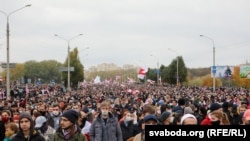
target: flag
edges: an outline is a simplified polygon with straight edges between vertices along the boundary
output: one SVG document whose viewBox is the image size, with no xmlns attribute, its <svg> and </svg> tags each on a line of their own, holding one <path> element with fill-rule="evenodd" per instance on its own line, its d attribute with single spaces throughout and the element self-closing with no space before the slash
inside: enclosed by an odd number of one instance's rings
<svg viewBox="0 0 250 141">
<path fill-rule="evenodd" d="M 26 95 L 29 95 L 29 90 L 28 85 L 27 83 L 25 87 Z"/>
<path fill-rule="evenodd" d="M 160 75 L 159 80 L 159 84 L 162 85 L 162 80 Z"/>
<path fill-rule="evenodd" d="M 144 79 L 144 76 L 145 78 L 147 71 L 148 73 L 148 69 L 143 67 L 142 66 L 139 70 L 137 77 L 140 79 Z"/>
<path fill-rule="evenodd" d="M 94 80 L 94 84 L 97 84 L 101 82 L 100 77 L 101 76 L 96 76 L 96 78 Z"/>
</svg>

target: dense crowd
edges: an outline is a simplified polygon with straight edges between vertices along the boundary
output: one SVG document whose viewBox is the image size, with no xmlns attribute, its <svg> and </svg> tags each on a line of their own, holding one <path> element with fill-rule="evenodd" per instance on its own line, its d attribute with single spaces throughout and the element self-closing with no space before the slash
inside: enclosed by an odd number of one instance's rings
<svg viewBox="0 0 250 141">
<path fill-rule="evenodd" d="M 250 124 L 250 94 L 249 90 L 242 88 L 231 88 L 233 87 L 218 88 L 213 93 L 211 88 L 168 85 L 162 86 L 140 84 L 114 85 L 89 84 L 83 87 L 73 89 L 67 93 L 60 85 L 29 85 L 28 90 L 22 94 L 12 87 L 11 98 L 6 98 L 6 93 L 3 87 L 0 91 L 0 108 L 1 112 L 0 125 L 0 140 L 7 141 L 75 141 L 144 141 L 144 130 L 146 125 L 212 125 L 246 125 Z"/>
</svg>

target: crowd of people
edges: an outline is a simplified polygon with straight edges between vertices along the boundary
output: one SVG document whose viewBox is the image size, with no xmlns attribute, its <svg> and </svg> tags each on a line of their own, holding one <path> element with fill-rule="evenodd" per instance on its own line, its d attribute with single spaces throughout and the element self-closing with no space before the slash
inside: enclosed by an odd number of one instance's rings
<svg viewBox="0 0 250 141">
<path fill-rule="evenodd" d="M 21 95 L 16 94 L 11 96 L 11 98 L 7 99 L 4 89 L 0 92 L 1 97 L 0 108 L 1 113 L 0 117 L 0 140 L 7 141 L 145 141 L 145 126 L 150 125 L 211 125 L 250 125 L 250 94 L 249 90 L 242 88 L 234 88 L 230 87 L 222 88 L 218 88 L 213 93 L 211 88 L 203 87 L 198 87 L 167 85 L 162 86 L 141 84 L 115 85 L 106 85 L 90 84 L 85 87 L 73 88 L 67 92 L 63 91 L 60 85 L 35 85 L 29 86 L 29 91 Z"/>
</svg>

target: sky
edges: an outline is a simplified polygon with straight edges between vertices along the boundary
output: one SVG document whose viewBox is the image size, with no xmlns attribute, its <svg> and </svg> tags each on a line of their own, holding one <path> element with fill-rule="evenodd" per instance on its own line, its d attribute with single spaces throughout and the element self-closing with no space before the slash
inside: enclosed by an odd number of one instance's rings
<svg viewBox="0 0 250 141">
<path fill-rule="evenodd" d="M 233 66 L 243 64 L 250 61 L 250 15 L 250 0 L 0 0 L 0 11 L 8 14 L 30 3 L 32 7 L 27 7 L 14 13 L 9 16 L 10 41 L 10 63 L 22 63 L 32 60 L 38 61 L 51 60 L 55 60 L 62 63 L 66 60 L 68 48 L 68 43 L 71 50 L 78 47 L 80 60 L 87 69 L 93 66 L 104 63 L 113 63 L 122 66 L 126 64 L 153 68 L 157 67 L 157 61 L 161 65 L 168 66 L 178 55 L 182 57 L 187 68 L 194 68 L 211 67 L 213 64 L 213 55 L 215 55 L 215 66 Z M 6 32 L 7 16 L 0 12 L 0 62 L 6 62 L 7 58 L 6 43 Z M 84 35 L 76 37 L 79 33 Z M 213 46 L 216 50 L 213 54 Z M 58 34 L 60 38 L 53 35 Z"/>
</svg>

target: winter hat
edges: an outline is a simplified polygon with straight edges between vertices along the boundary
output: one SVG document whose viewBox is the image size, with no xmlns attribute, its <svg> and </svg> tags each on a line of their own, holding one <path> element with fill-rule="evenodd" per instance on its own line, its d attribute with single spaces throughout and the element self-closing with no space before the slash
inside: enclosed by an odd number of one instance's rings
<svg viewBox="0 0 250 141">
<path fill-rule="evenodd" d="M 79 115 L 75 110 L 69 109 L 71 110 L 67 110 L 67 111 L 63 113 L 61 117 L 65 117 L 66 118 L 71 122 L 75 124 L 77 122 Z"/>
<path fill-rule="evenodd" d="M 22 126 L 20 126 L 20 122 L 23 118 L 27 118 L 31 123 L 30 122 L 31 125 L 30 130 L 32 131 L 34 127 L 34 123 L 32 117 L 30 113 L 25 111 L 26 112 L 22 112 L 19 116 L 19 129 L 22 130 L 20 127 Z"/>
<path fill-rule="evenodd" d="M 166 111 L 162 113 L 161 117 L 162 121 L 165 121 L 171 114 L 172 113 Z"/>
<path fill-rule="evenodd" d="M 184 120 L 186 120 L 188 118 L 192 118 L 196 120 L 197 122 L 197 119 L 194 115 L 190 114 L 186 114 L 182 116 L 181 119 L 180 124 L 183 125 Z"/>
<path fill-rule="evenodd" d="M 185 105 L 185 103 L 186 103 L 184 98 L 180 98 L 178 101 L 178 105 L 181 106 Z"/>
<path fill-rule="evenodd" d="M 217 103 L 212 103 L 210 107 L 210 112 L 212 112 L 221 108 L 223 107 L 219 104 Z"/>
<path fill-rule="evenodd" d="M 193 114 L 193 111 L 191 107 L 185 107 L 184 110 L 184 114 Z"/>
</svg>

